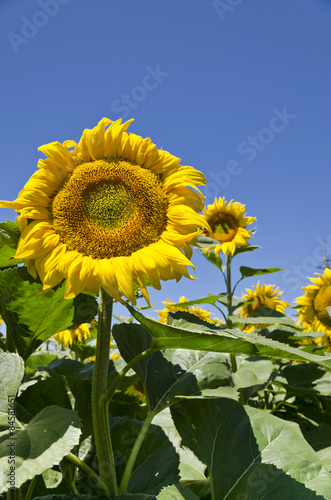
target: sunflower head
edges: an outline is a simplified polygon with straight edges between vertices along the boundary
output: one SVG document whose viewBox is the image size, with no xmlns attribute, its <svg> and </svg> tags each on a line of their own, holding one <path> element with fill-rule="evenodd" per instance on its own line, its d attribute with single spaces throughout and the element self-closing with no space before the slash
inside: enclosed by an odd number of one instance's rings
<svg viewBox="0 0 331 500">
<path fill-rule="evenodd" d="M 327 309 L 327 308 L 331 306 L 331 269 L 326 268 L 323 275 L 316 273 L 317 278 L 308 278 L 314 284 L 302 287 L 306 294 L 296 299 L 297 304 L 300 306 L 299 311 L 299 322 L 301 322 L 304 328 L 309 328 L 310 331 L 325 332 L 331 335 L 331 317 Z"/>
<path fill-rule="evenodd" d="M 223 197 L 215 200 L 213 205 L 208 205 L 208 209 L 204 209 L 205 225 L 209 225 L 211 231 L 205 228 L 205 234 L 209 237 L 220 242 L 220 245 L 204 251 L 209 254 L 213 249 L 217 257 L 222 252 L 227 255 L 233 255 L 237 247 L 248 246 L 247 240 L 252 237 L 247 230 L 246 227 L 254 222 L 257 218 L 245 216 L 245 206 L 232 200 L 228 204 Z"/>
<path fill-rule="evenodd" d="M 188 312 L 196 316 L 200 319 L 207 322 L 215 325 L 221 323 L 218 318 L 210 318 L 211 314 L 210 312 L 197 307 L 189 306 L 175 306 L 171 299 L 163 302 L 166 307 L 165 309 L 157 311 L 159 316 L 159 321 L 165 324 L 167 323 L 167 316 L 169 312 L 174 312 L 181 311 Z M 179 299 L 180 304 L 181 303 L 189 302 L 184 296 Z"/>
<path fill-rule="evenodd" d="M 90 336 L 90 332 L 87 322 L 76 327 L 71 328 L 60 332 L 52 336 L 57 340 L 59 346 L 61 346 L 67 349 L 75 343 L 80 343 L 86 339 Z"/>
<path fill-rule="evenodd" d="M 283 313 L 285 309 L 289 307 L 290 304 L 284 301 L 280 300 L 282 293 L 276 285 L 269 285 L 261 284 L 258 282 L 256 287 L 252 286 L 253 290 L 246 289 L 246 294 L 242 294 L 242 298 L 246 301 L 250 301 L 248 303 L 241 306 L 238 311 L 238 315 L 241 317 L 248 318 L 253 316 L 253 311 L 259 307 L 263 307 L 276 310 L 277 311 Z M 263 325 L 253 325 L 244 329 L 247 331 L 251 331 L 257 328 L 268 326 L 265 324 Z"/>
<path fill-rule="evenodd" d="M 38 148 L 46 155 L 46 159 L 38 161 L 39 170 L 33 174 L 14 202 L 0 201 L 0 207 L 15 208 L 19 213 L 18 222 L 21 233 L 16 256 L 24 260 L 30 272 L 35 278 L 38 274 L 43 284 L 43 290 L 47 291 L 66 278 L 66 298 L 72 298 L 85 289 L 97 293 L 100 285 L 117 301 L 124 295 L 135 304 L 134 282 L 138 285 L 147 301 L 146 279 L 156 289 L 161 289 L 160 280 L 179 279 L 183 276 L 193 278 L 188 274 L 187 266 L 193 267 L 189 259 L 192 252 L 190 244 L 200 232 L 199 227 L 203 226 L 203 216 L 197 213 L 203 208 L 203 197 L 197 186 L 206 182 L 204 176 L 194 168 L 180 165 L 179 159 L 164 151 L 158 150 L 149 138 L 145 139 L 126 131 L 132 120 L 124 123 L 103 118 L 95 128 L 84 130 L 78 145 L 74 141 L 54 142 Z"/>
<path fill-rule="evenodd" d="M 146 404 L 146 397 L 143 384 L 141 380 L 140 380 L 134 384 L 126 389 L 125 394 L 127 394 L 134 397 L 137 397 L 140 402 L 144 404 Z"/>
</svg>

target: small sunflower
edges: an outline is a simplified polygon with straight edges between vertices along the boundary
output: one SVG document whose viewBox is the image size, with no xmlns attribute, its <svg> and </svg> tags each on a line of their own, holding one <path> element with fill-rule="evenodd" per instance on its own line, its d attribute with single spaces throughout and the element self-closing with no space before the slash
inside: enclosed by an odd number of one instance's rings
<svg viewBox="0 0 331 500">
<path fill-rule="evenodd" d="M 73 343 L 80 343 L 86 339 L 90 336 L 90 332 L 87 322 L 77 327 L 67 329 L 58 333 L 52 336 L 57 340 L 59 347 L 60 345 L 65 348 L 69 348 Z"/>
<path fill-rule="evenodd" d="M 146 397 L 143 384 L 141 380 L 140 380 L 134 384 L 126 389 L 125 394 L 127 394 L 134 397 L 137 397 L 141 403 L 146 404 Z"/>
<path fill-rule="evenodd" d="M 179 159 L 164 151 L 158 150 L 151 140 L 125 132 L 132 120 L 124 123 L 103 118 L 95 128 L 84 130 L 78 145 L 75 141 L 55 142 L 39 147 L 47 158 L 38 162 L 39 170 L 33 174 L 14 202 L 0 201 L 0 207 L 13 208 L 19 212 L 18 222 L 21 233 L 16 256 L 24 260 L 31 275 L 40 277 L 44 291 L 48 291 L 63 280 L 67 280 L 65 297 L 69 300 L 84 290 L 97 293 L 100 285 L 117 301 L 124 295 L 135 305 L 134 282 L 140 287 L 145 299 L 150 303 L 144 278 L 156 289 L 161 289 L 160 280 L 179 279 L 183 276 L 193 279 L 188 273 L 187 266 L 193 266 L 189 260 L 192 254 L 190 243 L 198 235 L 204 219 L 198 213 L 203 207 L 203 197 L 197 186 L 206 183 L 203 174 L 191 167 L 179 165 Z"/>
<path fill-rule="evenodd" d="M 220 242 L 219 246 L 204 250 L 208 255 L 213 249 L 217 257 L 222 252 L 228 256 L 229 254 L 233 255 L 237 247 L 248 246 L 247 239 L 252 237 L 246 229 L 248 225 L 253 223 L 256 219 L 255 217 L 249 217 L 245 216 L 245 205 L 231 201 L 227 203 L 224 197 L 215 200 L 213 205 L 208 205 L 208 209 L 203 210 L 205 221 L 210 227 L 211 231 L 205 228 L 205 234 L 209 237 Z"/>
<path fill-rule="evenodd" d="M 247 294 L 242 294 L 242 298 L 246 301 L 250 301 L 250 302 L 241 306 L 238 311 L 238 315 L 241 317 L 247 318 L 251 317 L 254 310 L 260 307 L 264 307 L 275 310 L 284 314 L 284 310 L 289 307 L 290 304 L 279 299 L 283 293 L 274 285 L 269 285 L 261 284 L 258 282 L 256 287 L 252 286 L 253 290 L 246 289 Z M 246 327 L 245 331 L 252 331 L 257 328 L 265 327 L 269 326 L 265 324 L 261 325 L 259 324 Z"/>
<path fill-rule="evenodd" d="M 331 317 L 326 308 L 331 306 L 331 269 L 326 268 L 323 275 L 315 273 L 318 277 L 316 278 L 308 278 L 314 284 L 302 287 L 306 294 L 296 299 L 296 301 L 300 307 L 299 312 L 299 320 L 304 328 L 309 328 L 310 331 L 322 332 L 327 334 L 327 336 L 331 336 Z"/>
<path fill-rule="evenodd" d="M 200 319 L 207 322 L 213 324 L 217 324 L 222 322 L 217 318 L 210 318 L 211 313 L 210 312 L 197 307 L 179 306 L 175 306 L 171 299 L 163 302 L 166 307 L 165 309 L 157 311 L 159 316 L 159 321 L 165 324 L 167 323 L 167 316 L 169 312 L 183 311 L 188 312 L 196 316 Z M 180 304 L 181 303 L 189 302 L 184 296 L 179 299 Z"/>
</svg>

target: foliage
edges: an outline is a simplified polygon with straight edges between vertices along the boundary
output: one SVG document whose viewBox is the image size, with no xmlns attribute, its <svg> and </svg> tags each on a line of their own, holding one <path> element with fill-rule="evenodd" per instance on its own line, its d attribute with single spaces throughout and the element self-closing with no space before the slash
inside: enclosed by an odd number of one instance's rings
<svg viewBox="0 0 331 500">
<path fill-rule="evenodd" d="M 331 354 L 319 343 L 320 333 L 303 331 L 290 316 L 262 306 L 257 308 L 249 319 L 239 316 L 238 309 L 245 301 L 234 294 L 237 284 L 231 285 L 230 267 L 237 255 L 256 250 L 257 246 L 240 247 L 224 262 L 212 252 L 205 256 L 225 280 L 225 292 L 185 302 L 185 306 L 212 306 L 222 313 L 224 323 L 210 324 L 187 311 L 169 312 L 166 325 L 144 316 L 141 308 L 134 308 L 127 302 L 129 318 L 118 317 L 113 329 L 112 359 L 108 362 L 105 398 L 117 481 L 119 500 L 201 500 L 318 499 L 331 500 Z M 42 293 L 42 284 L 30 275 L 25 267 L 13 259 L 19 235 L 17 225 L 9 222 L 0 224 L 0 313 L 7 329 L 0 353 L 0 499 L 18 493 L 27 500 L 102 499 L 109 497 L 99 468 L 91 399 L 95 369 L 96 342 L 101 342 L 97 328 L 98 302 L 93 294 L 81 293 L 73 300 L 64 300 L 65 282 L 46 293 Z M 90 323 L 90 336 L 63 349 L 58 346 L 52 336 L 56 333 L 83 323 Z M 240 266 L 241 279 L 281 272 L 278 268 L 256 269 Z M 200 248 L 213 248 L 216 242 L 202 235 L 197 241 Z"/>
</svg>

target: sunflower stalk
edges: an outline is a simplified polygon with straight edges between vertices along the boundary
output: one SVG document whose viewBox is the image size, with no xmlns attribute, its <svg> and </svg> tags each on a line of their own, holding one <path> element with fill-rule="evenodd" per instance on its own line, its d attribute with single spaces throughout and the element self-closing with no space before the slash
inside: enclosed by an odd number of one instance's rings
<svg viewBox="0 0 331 500">
<path fill-rule="evenodd" d="M 231 255 L 227 255 L 226 264 L 226 274 L 225 278 L 227 291 L 227 311 L 228 315 L 227 322 L 227 326 L 228 328 L 232 328 L 232 322 L 229 318 L 232 314 L 232 299 L 233 293 L 231 287 L 231 263 L 232 259 Z M 231 352 L 230 357 L 231 367 L 233 372 L 236 372 L 237 370 L 236 355 L 232 353 Z"/>
<path fill-rule="evenodd" d="M 92 388 L 92 405 L 93 425 L 95 441 L 101 480 L 105 484 L 107 491 L 107 496 L 114 497 L 118 494 L 116 475 L 108 418 L 108 406 L 102 396 L 107 392 L 107 379 L 109 360 L 111 333 L 112 306 L 113 300 L 104 289 L 100 286 L 99 293 L 98 328 L 95 364 L 94 368 Z"/>
<path fill-rule="evenodd" d="M 153 411 L 149 412 L 139 433 L 132 449 L 125 468 L 120 485 L 119 490 L 119 494 L 123 494 L 126 492 L 130 478 L 136 459 L 148 430 L 155 415 Z"/>
</svg>

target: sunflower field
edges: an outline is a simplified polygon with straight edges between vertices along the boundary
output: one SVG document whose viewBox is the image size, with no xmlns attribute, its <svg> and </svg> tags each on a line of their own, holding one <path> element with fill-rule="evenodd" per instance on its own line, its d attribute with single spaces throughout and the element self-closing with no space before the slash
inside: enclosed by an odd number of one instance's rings
<svg viewBox="0 0 331 500">
<path fill-rule="evenodd" d="M 103 118 L 92 130 L 85 129 L 79 141 L 52 142 L 39 148 L 46 158 L 39 161 L 38 168 L 14 201 L 0 201 L 0 207 L 15 209 L 18 219 L 0 223 L 0 313 L 1 317 L 0 366 L 0 498 L 10 500 L 110 499 L 129 500 L 296 500 L 331 499 L 331 269 L 315 275 L 287 314 L 290 304 L 281 299 L 282 291 L 270 282 L 269 275 L 283 271 L 277 268 L 258 269 L 236 264 L 259 247 L 253 244 L 255 217 L 246 216 L 244 203 L 217 197 L 212 205 L 205 206 L 200 187 L 206 183 L 203 174 L 192 167 L 180 165 L 178 158 L 158 148 L 151 142 L 127 131 L 132 119 L 124 123 Z M 210 267 L 210 295 L 192 300 L 184 297 L 164 301 L 165 309 L 153 311 L 148 290 L 161 288 L 161 281 L 190 279 L 192 252 L 200 252 Z M 236 292 L 238 284 L 256 276 L 256 284 L 239 296 Z M 127 308 L 127 317 L 113 315 L 114 301 Z M 232 275 L 240 273 L 240 279 L 235 283 Z"/>
</svg>

